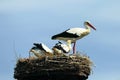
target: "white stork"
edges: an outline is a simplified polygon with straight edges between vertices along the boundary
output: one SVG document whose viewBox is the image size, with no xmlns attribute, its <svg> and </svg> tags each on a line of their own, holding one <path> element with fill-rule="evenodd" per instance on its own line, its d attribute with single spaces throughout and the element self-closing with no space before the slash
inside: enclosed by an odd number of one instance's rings
<svg viewBox="0 0 120 80">
<path fill-rule="evenodd" d="M 54 54 L 60 55 L 65 53 L 69 53 L 70 51 L 69 45 L 68 47 L 66 44 L 65 44 L 59 41 L 57 42 L 59 43 L 54 44 L 56 45 L 52 47 L 54 48 L 52 48 L 54 52 Z"/>
<path fill-rule="evenodd" d="M 77 52 L 75 51 L 76 41 L 82 38 L 90 33 L 90 28 L 93 28 L 95 30 L 97 29 L 91 25 L 90 22 L 86 21 L 84 23 L 85 28 L 71 28 L 61 33 L 57 34 L 53 36 L 52 37 L 53 40 L 61 40 L 66 41 L 68 45 L 71 45 L 71 43 L 74 43 L 73 48 L 73 54 Z"/>
<path fill-rule="evenodd" d="M 29 59 L 31 55 L 30 54 L 31 53 L 33 53 L 37 58 L 41 58 L 46 55 L 42 53 L 40 49 L 36 47 L 32 47 L 29 52 L 29 57 Z"/>
<path fill-rule="evenodd" d="M 52 50 L 47 47 L 47 46 L 42 43 L 38 44 L 40 43 L 34 43 L 35 47 L 34 47 L 29 51 L 32 52 L 37 56 L 37 53 L 39 56 L 39 54 L 47 56 L 52 56 L 53 54 Z"/>
</svg>

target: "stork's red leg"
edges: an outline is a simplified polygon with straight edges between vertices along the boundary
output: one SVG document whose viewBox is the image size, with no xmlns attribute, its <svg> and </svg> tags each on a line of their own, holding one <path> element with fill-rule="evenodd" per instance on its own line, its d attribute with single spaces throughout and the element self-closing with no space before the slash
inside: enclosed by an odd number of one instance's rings
<svg viewBox="0 0 120 80">
<path fill-rule="evenodd" d="M 73 47 L 73 54 L 77 53 L 76 52 L 76 42 L 74 42 Z"/>
</svg>

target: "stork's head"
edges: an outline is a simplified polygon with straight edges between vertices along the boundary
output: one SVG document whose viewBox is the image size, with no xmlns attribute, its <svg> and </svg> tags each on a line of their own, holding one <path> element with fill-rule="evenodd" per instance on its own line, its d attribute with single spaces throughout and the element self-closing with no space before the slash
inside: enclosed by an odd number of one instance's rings
<svg viewBox="0 0 120 80">
<path fill-rule="evenodd" d="M 84 24 L 86 26 L 88 26 L 95 30 L 97 29 L 88 21 L 85 21 Z"/>
</svg>

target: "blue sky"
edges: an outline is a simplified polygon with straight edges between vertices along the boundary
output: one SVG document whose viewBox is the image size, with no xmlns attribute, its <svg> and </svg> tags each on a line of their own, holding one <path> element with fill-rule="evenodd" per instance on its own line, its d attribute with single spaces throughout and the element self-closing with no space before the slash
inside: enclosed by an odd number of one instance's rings
<svg viewBox="0 0 120 80">
<path fill-rule="evenodd" d="M 120 31 L 120 15 L 119 17 L 120 12 L 119 7 L 120 9 L 120 0 L 58 0 L 25 0 L 0 0 L 0 48 L 1 52 L 0 61 L 0 80 L 13 80 L 13 74 L 16 61 L 15 50 L 19 57 L 28 57 L 28 52 L 34 42 L 42 42 L 51 48 L 57 41 L 55 41 L 51 40 L 51 36 L 72 27 L 84 27 L 82 23 L 86 20 L 89 20 L 97 29 L 97 31 L 92 30 L 90 35 L 89 35 L 82 39 L 78 41 L 77 42 L 77 50 L 81 52 L 86 53 L 91 59 L 94 63 L 96 67 L 93 67 L 93 74 L 91 74 L 88 80 L 119 80 L 120 78 L 120 62 L 119 64 L 120 58 L 119 59 L 120 53 L 120 35 L 119 37 Z"/>
</svg>

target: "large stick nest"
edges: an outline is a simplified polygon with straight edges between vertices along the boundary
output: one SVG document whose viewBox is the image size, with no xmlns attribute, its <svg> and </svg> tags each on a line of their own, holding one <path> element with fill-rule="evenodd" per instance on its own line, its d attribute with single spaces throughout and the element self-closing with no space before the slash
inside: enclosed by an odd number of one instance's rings
<svg viewBox="0 0 120 80">
<path fill-rule="evenodd" d="M 91 69 L 92 63 L 88 57 L 86 56 L 77 56 L 73 58 L 67 57 L 61 57 L 45 58 L 45 57 L 41 59 L 35 58 L 22 58 L 18 60 L 15 68 L 14 74 L 14 78 L 18 80 L 74 80 L 72 79 L 77 80 L 86 80 L 90 74 L 91 73 Z"/>
</svg>

